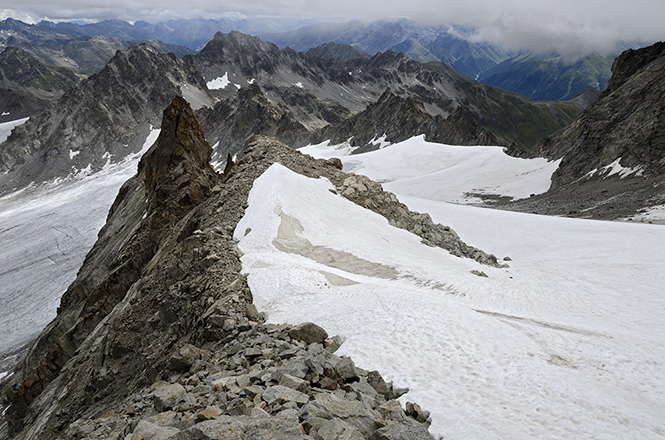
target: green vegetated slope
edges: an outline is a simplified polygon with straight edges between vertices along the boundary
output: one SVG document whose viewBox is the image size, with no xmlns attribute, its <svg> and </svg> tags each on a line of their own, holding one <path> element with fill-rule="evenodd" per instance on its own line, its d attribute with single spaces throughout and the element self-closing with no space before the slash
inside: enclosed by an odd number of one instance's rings
<svg viewBox="0 0 665 440">
<path fill-rule="evenodd" d="M 591 88 L 603 91 L 611 74 L 611 67 L 614 56 L 591 55 L 575 60 L 570 60 L 560 56 L 549 58 L 543 55 L 529 53 L 516 56 L 499 64 L 483 73 L 479 78 L 480 82 L 520 93 L 534 100 L 565 100 L 570 99 L 584 89 Z"/>
</svg>

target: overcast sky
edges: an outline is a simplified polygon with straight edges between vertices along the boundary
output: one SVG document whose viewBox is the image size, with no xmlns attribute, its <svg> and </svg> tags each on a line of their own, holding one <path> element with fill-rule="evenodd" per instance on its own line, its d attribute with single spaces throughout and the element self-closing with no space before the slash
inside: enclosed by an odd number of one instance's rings
<svg viewBox="0 0 665 440">
<path fill-rule="evenodd" d="M 556 50 L 562 53 L 603 52 L 613 50 L 618 42 L 653 42 L 665 40 L 665 0 L 403 0 L 335 0 L 317 1 L 295 0 L 116 0 L 30 0 L 13 1 L 0 0 L 0 18 L 10 17 L 33 22 L 43 18 L 54 20 L 69 19 L 95 19 L 117 18 L 131 21 L 142 19 L 154 22 L 176 17 L 203 17 L 214 18 L 232 14 L 244 15 L 313 16 L 336 21 L 355 18 L 366 20 L 404 17 L 433 24 L 452 23 L 470 25 L 478 29 L 476 39 L 497 43 L 508 49 L 521 49 Z"/>
</svg>

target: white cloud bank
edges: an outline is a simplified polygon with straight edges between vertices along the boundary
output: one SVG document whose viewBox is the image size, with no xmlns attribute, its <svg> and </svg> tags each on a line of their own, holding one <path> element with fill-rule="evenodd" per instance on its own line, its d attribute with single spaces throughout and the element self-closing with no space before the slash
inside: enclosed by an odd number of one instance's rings
<svg viewBox="0 0 665 440">
<path fill-rule="evenodd" d="M 468 0 L 464 2 L 452 1 L 413 0 L 406 2 L 393 0 L 383 1 L 372 0 L 363 2 L 349 0 L 306 2 L 302 0 L 248 0 L 241 2 L 214 2 L 210 0 L 190 0 L 184 10 L 182 2 L 174 0 L 121 0 L 110 5 L 106 1 L 70 0 L 49 1 L 41 0 L 27 0 L 11 9 L 0 9 L 0 18 L 9 17 L 37 20 L 47 17 L 51 19 L 96 19 L 115 18 L 127 20 L 145 19 L 149 21 L 158 21 L 176 17 L 269 16 L 297 17 L 306 16 L 336 21 L 357 18 L 369 20 L 404 17 L 433 24 L 455 23 L 469 25 L 479 29 L 474 39 L 495 43 L 509 49 L 555 50 L 563 54 L 572 54 L 614 51 L 619 44 L 636 42 L 649 43 L 665 39 L 665 3 L 660 0 L 634 0 L 630 2 L 609 2 L 602 0 L 562 0 L 555 2 L 524 0 Z"/>
</svg>

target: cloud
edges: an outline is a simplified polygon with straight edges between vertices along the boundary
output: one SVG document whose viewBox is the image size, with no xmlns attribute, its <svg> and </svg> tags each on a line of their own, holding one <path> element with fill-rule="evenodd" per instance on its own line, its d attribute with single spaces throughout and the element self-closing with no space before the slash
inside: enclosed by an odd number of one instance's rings
<svg viewBox="0 0 665 440">
<path fill-rule="evenodd" d="M 307 0 L 234 0 L 221 2 L 217 0 L 188 0 L 184 8 L 182 0 L 117 0 L 110 4 L 105 0 L 23 0 L 19 11 L 0 10 L 0 15 L 23 19 L 30 16 L 33 21 L 46 17 L 53 19 L 95 19 L 116 18 L 130 21 L 141 19 L 156 21 L 177 17 L 220 17 L 235 13 L 250 16 L 304 16 L 336 21 L 357 18 L 368 20 L 405 17 L 430 24 L 464 24 L 478 29 L 472 38 L 477 41 L 488 41 L 509 49 L 555 50 L 563 54 L 615 51 L 619 44 L 635 42 L 654 42 L 665 38 L 665 3 L 661 0 L 633 0 L 626 2 L 599 0 L 558 0 L 554 2 L 546 0 L 466 0 L 462 2 L 455 0 L 372 0 L 360 2 L 356 0 L 315 1 Z"/>
</svg>

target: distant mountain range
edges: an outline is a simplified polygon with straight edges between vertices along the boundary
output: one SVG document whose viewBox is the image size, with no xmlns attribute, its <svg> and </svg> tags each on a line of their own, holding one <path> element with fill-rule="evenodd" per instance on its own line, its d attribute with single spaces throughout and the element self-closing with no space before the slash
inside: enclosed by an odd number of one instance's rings
<svg viewBox="0 0 665 440">
<path fill-rule="evenodd" d="M 296 50 L 304 51 L 327 42 L 332 42 L 348 44 L 371 55 L 389 50 L 400 52 L 418 61 L 441 61 L 467 77 L 478 80 L 482 83 L 495 86 L 524 95 L 535 100 L 566 100 L 589 88 L 603 91 L 611 72 L 611 63 L 620 52 L 604 55 L 593 54 L 578 58 L 564 57 L 556 53 L 510 52 L 488 43 L 474 40 L 474 29 L 457 26 L 425 26 L 408 20 L 368 22 L 355 21 L 344 23 L 316 24 L 285 32 L 273 34 L 263 33 L 262 37 L 282 47 L 288 46 Z"/>
<path fill-rule="evenodd" d="M 441 61 L 467 77 L 521 94 L 535 100 L 567 100 L 589 87 L 602 92 L 608 80 L 612 61 L 620 51 L 607 55 L 592 54 L 578 59 L 562 58 L 560 54 L 506 51 L 497 46 L 474 39 L 475 29 L 459 26 L 427 26 L 408 20 L 366 22 L 354 21 L 342 23 L 315 23 L 310 19 L 242 18 L 222 18 L 218 19 L 181 19 L 158 23 L 137 22 L 133 24 L 118 20 L 109 20 L 88 24 L 41 22 L 33 26 L 11 19 L 0 22 L 0 46 L 20 47 L 31 52 L 43 62 L 72 67 L 79 74 L 90 75 L 101 67 L 118 49 L 126 47 L 130 43 L 149 42 L 161 51 L 172 52 L 179 56 L 200 51 L 216 32 L 240 31 L 274 43 L 281 48 L 287 47 L 302 52 L 332 42 L 351 45 L 355 48 L 370 55 L 391 50 L 421 62 Z"/>
<path fill-rule="evenodd" d="M 571 122 L 580 112 L 580 106 L 572 102 L 537 103 L 517 94 L 477 83 L 439 62 L 420 63 L 399 53 L 388 51 L 370 57 L 349 46 L 327 45 L 307 54 L 286 49 L 239 32 L 219 33 L 197 54 L 180 58 L 161 53 L 150 45 L 133 46 L 117 53 L 101 70 L 73 86 L 55 103 L 16 129 L 0 149 L 0 186 L 7 191 L 35 183 L 96 171 L 139 150 L 149 130 L 158 124 L 160 112 L 175 95 L 182 95 L 193 105 L 213 148 L 213 162 L 223 164 L 229 155 L 241 150 L 250 135 L 263 134 L 274 136 L 296 146 L 331 138 L 350 139 L 354 146 L 369 149 L 378 147 L 380 138 L 393 142 L 424 133 L 432 140 L 465 144 L 515 145 L 515 149 L 532 148 L 543 138 Z"/>
<path fill-rule="evenodd" d="M 127 48 L 132 43 L 148 42 L 157 49 L 165 53 L 172 52 L 181 57 L 195 52 L 182 46 L 170 45 L 155 39 L 138 40 L 131 38 L 124 40 L 112 35 L 119 33 L 110 31 L 121 26 L 121 22 L 110 22 L 108 26 L 100 26 L 100 30 L 106 29 L 110 35 L 80 32 L 88 28 L 66 23 L 57 24 L 45 22 L 34 25 L 11 19 L 0 21 L 0 112 L 0 122 L 28 116 L 47 106 L 49 102 L 60 97 L 67 90 L 81 79 L 91 75 L 102 68 L 118 50 Z"/>
<path fill-rule="evenodd" d="M 611 66 L 616 54 L 612 56 L 590 55 L 574 60 L 569 60 L 556 54 L 545 54 L 525 53 L 508 59 L 486 70 L 480 74 L 478 80 L 483 83 L 518 92 L 534 100 L 569 100 L 582 91 L 589 88 L 600 91 L 604 90 L 611 74 Z"/>
</svg>

